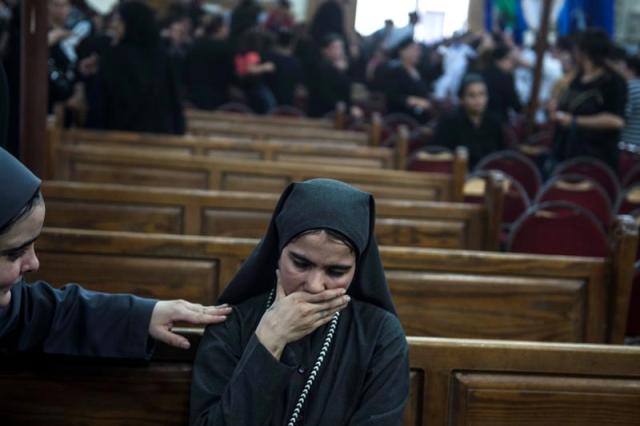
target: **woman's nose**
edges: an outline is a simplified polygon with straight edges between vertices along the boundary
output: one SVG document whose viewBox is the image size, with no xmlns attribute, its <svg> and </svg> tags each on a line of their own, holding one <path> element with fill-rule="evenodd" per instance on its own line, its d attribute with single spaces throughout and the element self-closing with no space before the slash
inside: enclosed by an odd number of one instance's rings
<svg viewBox="0 0 640 426">
<path fill-rule="evenodd" d="M 308 274 L 307 280 L 307 291 L 311 293 L 319 293 L 325 290 L 325 286 L 324 273 L 321 271 L 313 271 Z"/>
<path fill-rule="evenodd" d="M 25 254 L 23 259 L 21 271 L 22 273 L 33 272 L 37 271 L 39 268 L 39 259 L 37 258 L 33 245 Z"/>
</svg>

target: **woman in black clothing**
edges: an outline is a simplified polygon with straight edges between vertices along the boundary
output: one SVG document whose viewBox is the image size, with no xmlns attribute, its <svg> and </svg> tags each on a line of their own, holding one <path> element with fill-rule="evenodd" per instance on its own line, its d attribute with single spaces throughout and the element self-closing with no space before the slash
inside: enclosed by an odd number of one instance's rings
<svg viewBox="0 0 640 426">
<path fill-rule="evenodd" d="M 203 36 L 197 39 L 189 49 L 186 60 L 185 83 L 187 91 L 188 100 L 193 103 L 196 108 L 212 110 L 217 108 L 228 101 L 228 90 L 233 78 L 233 69 L 232 52 L 227 38 L 228 30 L 221 16 L 212 16 L 203 26 Z"/>
<path fill-rule="evenodd" d="M 458 109 L 448 116 L 443 117 L 436 128 L 433 140 L 434 144 L 447 147 L 453 149 L 458 146 L 463 146 L 467 148 L 469 155 L 469 167 L 473 168 L 484 156 L 504 148 L 502 125 L 498 118 L 487 111 L 488 96 L 486 85 L 479 74 L 468 74 L 462 81 L 459 94 L 461 104 Z"/>
<path fill-rule="evenodd" d="M 417 68 L 421 53 L 421 49 L 419 45 L 410 38 L 401 42 L 396 49 L 397 62 L 392 63 L 387 71 L 384 85 L 388 103 L 389 112 L 408 114 L 420 122 L 426 122 L 428 118 L 428 112 L 431 108 L 431 104 L 428 99 L 428 87 L 423 80 Z"/>
<path fill-rule="evenodd" d="M 554 150 L 554 161 L 560 161 L 582 155 L 591 156 L 602 160 L 615 170 L 617 166 L 617 146 L 624 123 L 624 114 L 627 96 L 626 83 L 624 78 L 608 67 L 605 61 L 611 45 L 607 34 L 600 30 L 588 30 L 579 36 L 576 48 L 575 57 L 579 70 L 577 75 L 571 82 L 568 89 L 559 101 L 558 110 L 553 115 L 559 126 L 556 135 Z"/>
<path fill-rule="evenodd" d="M 351 79 L 348 72 L 349 68 L 348 61 L 344 49 L 344 44 L 341 37 L 336 34 L 331 34 L 323 40 L 321 52 L 321 56 L 315 68 L 309 70 L 308 80 L 307 85 L 309 93 L 309 102 L 308 111 L 310 116 L 315 117 L 321 117 L 335 109 L 336 103 L 343 102 L 349 105 L 351 101 Z"/>
<path fill-rule="evenodd" d="M 178 80 L 167 54 L 161 43 L 159 29 L 152 10 L 144 4 L 137 1 L 127 1 L 120 6 L 118 13 L 124 27 L 124 33 L 121 41 L 114 47 L 103 55 L 100 65 L 101 100 L 99 106 L 99 115 L 102 121 L 102 127 L 107 129 L 180 134 L 184 132 L 184 117 L 179 94 Z"/>
</svg>

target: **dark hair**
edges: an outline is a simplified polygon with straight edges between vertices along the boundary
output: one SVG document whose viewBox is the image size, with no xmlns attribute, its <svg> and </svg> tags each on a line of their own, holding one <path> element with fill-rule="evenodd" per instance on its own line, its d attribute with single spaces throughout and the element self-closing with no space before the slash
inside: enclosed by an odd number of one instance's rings
<svg viewBox="0 0 640 426">
<path fill-rule="evenodd" d="M 612 48 L 612 44 L 607 33 L 605 31 L 598 29 L 588 29 L 577 36 L 576 49 L 586 56 L 591 62 L 597 66 L 605 66 L 605 59 L 610 57 L 610 53 Z"/>
<path fill-rule="evenodd" d="M 356 252 L 355 245 L 345 236 L 341 233 L 327 228 L 320 228 L 318 229 L 312 229 L 302 232 L 291 239 L 287 244 L 287 245 L 296 241 L 300 238 L 307 235 L 311 235 L 318 234 L 321 232 L 325 232 L 329 239 L 343 244 L 348 247 L 351 253 L 355 254 Z"/>
<path fill-rule="evenodd" d="M 123 41 L 129 42 L 133 44 L 146 47 L 150 47 L 158 45 L 160 40 L 160 33 L 158 24 L 153 10 L 147 5 L 136 0 L 133 0 L 122 3 L 119 8 L 119 13 L 125 27 Z"/>
<path fill-rule="evenodd" d="M 461 82 L 458 92 L 458 97 L 463 98 L 468 87 L 473 84 L 483 84 L 486 88 L 486 83 L 482 75 L 475 73 L 471 73 L 464 76 Z"/>
<path fill-rule="evenodd" d="M 507 58 L 511 51 L 511 49 L 507 46 L 503 44 L 498 46 L 492 51 L 492 61 L 497 61 Z"/>
<path fill-rule="evenodd" d="M 612 43 L 611 46 L 608 57 L 608 59 L 615 61 L 622 61 L 626 60 L 627 54 L 626 50 L 622 47 L 621 46 L 614 43 Z"/>
<path fill-rule="evenodd" d="M 342 37 L 339 35 L 335 33 L 329 33 L 324 36 L 321 41 L 320 48 L 324 49 L 336 41 L 343 41 Z"/>
<path fill-rule="evenodd" d="M 282 27 L 277 30 L 277 45 L 281 47 L 287 47 L 291 46 L 293 39 L 293 33 L 287 28 Z"/>
<path fill-rule="evenodd" d="M 575 44 L 574 38 L 570 36 L 562 36 L 557 39 L 555 45 L 556 49 L 568 52 L 572 51 Z"/>
<path fill-rule="evenodd" d="M 218 33 L 225 24 L 224 19 L 221 15 L 213 15 L 203 24 L 203 28 L 205 35 L 212 36 Z"/>
<path fill-rule="evenodd" d="M 0 235 L 7 233 L 12 226 L 23 218 L 27 215 L 37 206 L 43 201 L 43 197 L 39 188 L 28 201 L 17 214 L 6 223 L 0 227 Z"/>
</svg>

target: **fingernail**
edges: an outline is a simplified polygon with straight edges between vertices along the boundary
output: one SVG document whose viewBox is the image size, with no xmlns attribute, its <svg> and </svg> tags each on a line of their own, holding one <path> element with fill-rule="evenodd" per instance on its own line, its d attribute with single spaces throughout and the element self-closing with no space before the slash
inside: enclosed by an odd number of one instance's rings
<svg viewBox="0 0 640 426">
<path fill-rule="evenodd" d="M 351 301 L 351 297 L 347 295 L 346 297 L 345 295 L 345 300 L 347 303 Z"/>
<path fill-rule="evenodd" d="M 190 347 L 190 343 L 188 342 L 182 342 L 181 345 L 182 348 L 185 349 L 189 349 Z"/>
</svg>

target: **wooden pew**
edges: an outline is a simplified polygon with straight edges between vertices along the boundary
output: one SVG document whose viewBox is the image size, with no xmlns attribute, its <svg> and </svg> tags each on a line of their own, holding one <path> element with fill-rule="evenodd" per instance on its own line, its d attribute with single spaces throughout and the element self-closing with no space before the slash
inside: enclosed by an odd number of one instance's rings
<svg viewBox="0 0 640 426">
<path fill-rule="evenodd" d="M 364 133 L 343 130 L 327 129 L 322 129 L 306 126 L 284 126 L 276 124 L 246 123 L 241 124 L 233 122 L 212 120 L 204 121 L 192 121 L 187 121 L 187 132 L 194 135 L 229 135 L 242 136 L 263 139 L 322 141 L 326 141 L 362 145 L 370 145 L 368 134 Z"/>
<path fill-rule="evenodd" d="M 42 188 L 47 206 L 46 226 L 104 230 L 260 238 L 265 232 L 279 195 L 244 192 L 222 191 L 207 191 L 54 181 L 44 181 Z M 377 219 L 376 228 L 379 244 L 424 247 L 495 250 L 498 246 L 500 215 L 498 204 L 501 194 L 499 182 L 492 181 L 487 191 L 494 192 L 494 197 L 486 197 L 485 206 L 461 203 L 389 200 L 381 199 L 376 202 Z"/>
<path fill-rule="evenodd" d="M 586 258 L 381 246 L 380 251 L 388 280 L 401 321 L 407 333 L 412 335 L 572 342 L 619 343 L 623 341 L 629 302 L 638 227 L 627 217 L 622 217 L 614 234 L 610 258 Z M 203 303 L 213 303 L 258 241 L 251 239 L 242 239 L 78 230 L 50 228 L 44 231 L 37 244 L 42 268 L 31 278 L 40 278 L 57 285 L 73 281 L 85 284 L 92 289 L 115 292 L 131 292 L 144 296 L 160 298 L 182 298 Z"/>
<path fill-rule="evenodd" d="M 331 130 L 337 129 L 335 120 L 323 118 L 294 117 L 267 115 L 245 114 L 222 111 L 208 111 L 188 108 L 185 112 L 185 116 L 188 124 L 192 127 L 199 127 L 203 123 L 214 121 L 220 121 L 242 125 L 251 124 L 263 124 L 279 126 L 287 126 L 309 128 Z"/>
<path fill-rule="evenodd" d="M 274 161 L 307 162 L 331 165 L 340 165 L 375 168 L 397 168 L 396 162 L 399 155 L 390 148 L 352 145 L 328 142 L 324 143 L 317 143 L 265 140 L 256 140 L 248 138 L 228 137 L 223 136 L 213 137 L 179 136 L 117 131 L 100 131 L 80 129 L 65 129 L 49 128 L 49 141 L 53 146 L 58 144 L 82 146 L 94 146 L 116 148 L 137 148 L 157 152 L 180 154 L 188 154 L 219 158 L 241 158 Z"/>
<path fill-rule="evenodd" d="M 282 191 L 290 182 L 319 177 L 333 178 L 350 183 L 381 198 L 445 201 L 462 201 L 463 174 L 452 176 L 441 174 L 418 173 L 393 170 L 346 167 L 239 159 L 216 159 L 187 155 L 158 153 L 135 149 L 91 147 L 57 146 L 56 151 L 53 178 L 59 180 L 69 180 L 102 183 L 113 183 L 195 189 L 230 190 L 277 193 Z"/>
<path fill-rule="evenodd" d="M 640 417 L 640 347 L 562 344 L 408 337 L 410 352 L 410 390 L 403 426 L 452 425 L 528 425 L 535 426 L 564 425 L 599 426 L 607 424 L 636 426 Z M 41 357 L 0 357 L 0 404 L 3 414 L 3 424 L 28 426 L 82 424 L 105 426 L 120 424 L 183 426 L 188 423 L 191 375 L 195 351 L 201 336 L 198 330 L 180 330 L 192 343 L 192 350 L 181 351 L 159 344 L 151 362 L 104 361 Z"/>
</svg>

